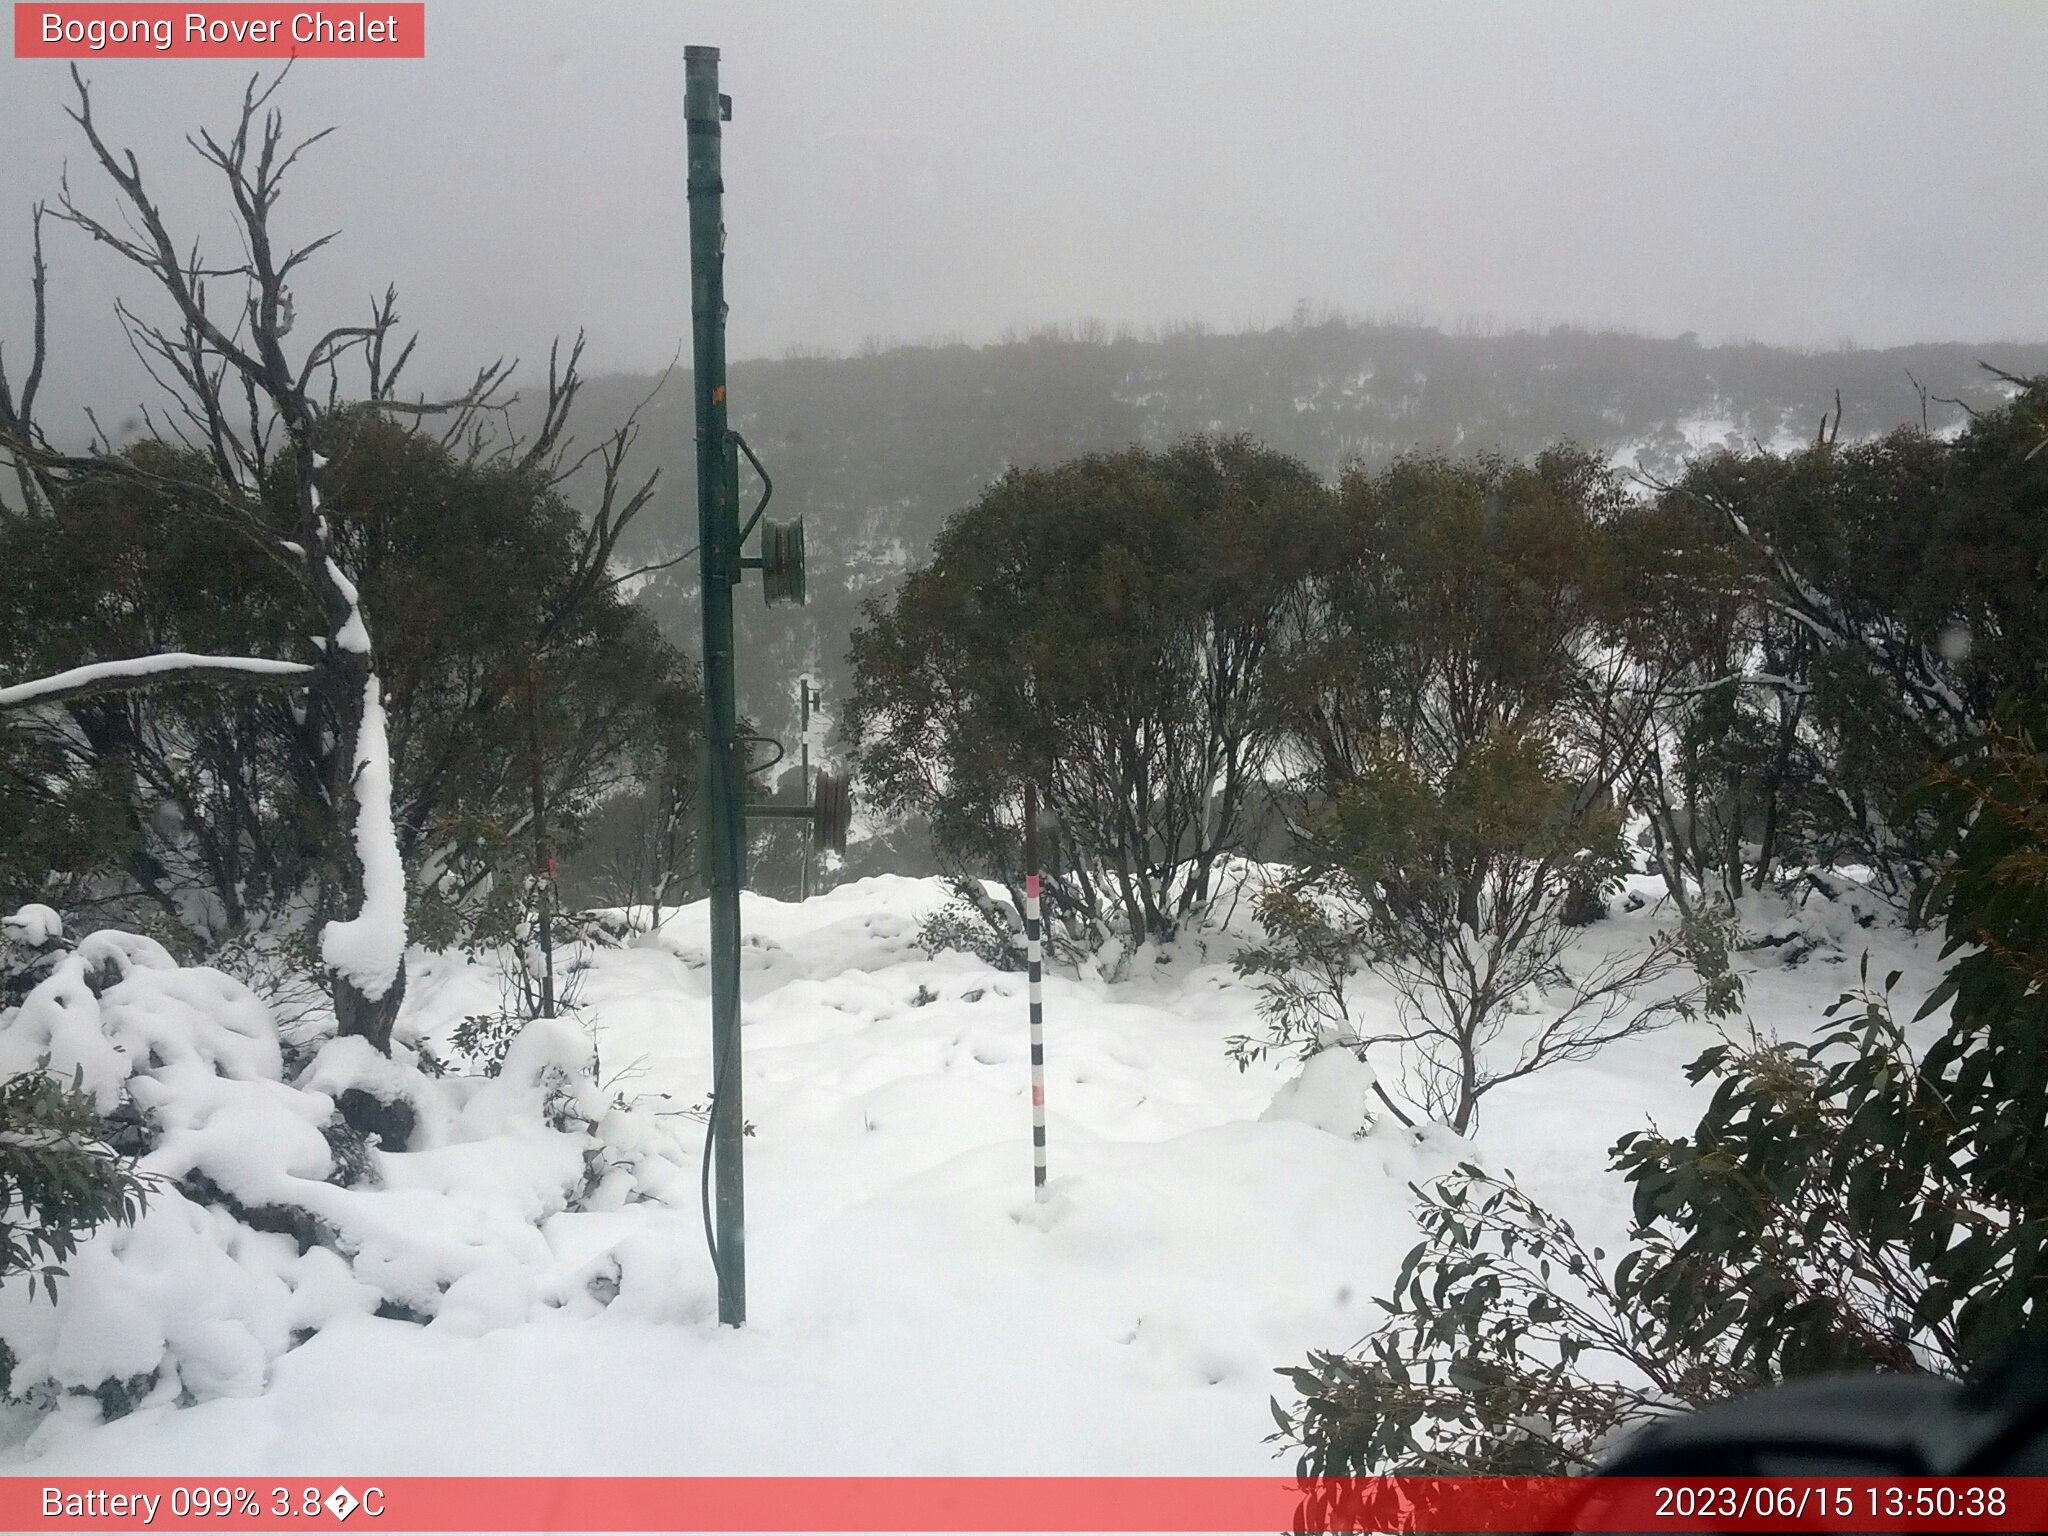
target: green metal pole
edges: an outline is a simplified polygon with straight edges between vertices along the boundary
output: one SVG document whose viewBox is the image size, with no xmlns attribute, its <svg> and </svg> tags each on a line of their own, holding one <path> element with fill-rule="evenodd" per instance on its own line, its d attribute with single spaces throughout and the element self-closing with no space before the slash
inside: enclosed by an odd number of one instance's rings
<svg viewBox="0 0 2048 1536">
<path fill-rule="evenodd" d="M 735 477 L 729 467 L 724 326 L 721 125 L 730 105 L 718 92 L 718 49 L 686 47 L 687 188 L 689 204 L 705 719 L 701 794 L 704 860 L 710 887 L 713 1065 L 712 1145 L 719 1318 L 726 1325 L 741 1326 L 746 1321 L 740 1019 L 740 889 L 743 877 L 743 780 L 739 772 L 732 591 L 741 571 Z"/>
</svg>

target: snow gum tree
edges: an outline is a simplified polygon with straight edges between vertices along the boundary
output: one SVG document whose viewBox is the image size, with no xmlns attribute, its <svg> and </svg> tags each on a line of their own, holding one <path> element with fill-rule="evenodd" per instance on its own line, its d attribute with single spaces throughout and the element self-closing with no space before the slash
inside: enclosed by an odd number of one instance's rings
<svg viewBox="0 0 2048 1536">
<path fill-rule="evenodd" d="M 1756 565 L 1723 529 L 1694 510 L 1660 498 L 1635 508 L 1610 526 L 1620 600 L 1607 624 L 1609 641 L 1627 662 L 1621 706 L 1643 708 L 1649 717 L 1632 767 L 1619 782 L 1617 797 L 1643 819 L 1643 843 L 1674 904 L 1687 914 L 1706 907 L 1730 911 L 1747 890 L 1760 890 L 1800 844 L 1789 811 L 1792 749 L 1808 703 L 1802 690 L 1761 687 L 1764 677 L 1796 677 L 1805 665 L 1810 636 L 1759 603 Z"/>
<path fill-rule="evenodd" d="M 863 778 L 880 806 L 924 815 L 961 891 L 1000 931 L 1012 926 L 980 889 L 980 878 L 1003 878 L 1021 906 L 1021 790 L 1027 775 L 1038 782 L 1052 820 L 1046 902 L 1056 937 L 1092 947 L 1119 930 L 1129 945 L 1167 937 L 1210 897 L 1218 858 L 1243 845 L 1274 736 L 1267 663 L 1294 613 L 1293 599 L 1314 559 L 1328 491 L 1303 464 L 1245 441 L 1193 438 L 1161 453 L 1141 448 L 1007 474 L 946 526 L 930 559 L 885 603 L 872 604 L 851 645 L 856 684 L 847 725 L 860 746 Z"/>
<path fill-rule="evenodd" d="M 1648 815 L 1661 871 L 1676 897 L 1710 890 L 1726 901 L 1771 883 L 1860 865 L 1879 894 L 1902 903 L 1933 868 L 1935 823 L 1927 812 L 1903 813 L 1900 794 L 1943 752 L 1983 731 L 2009 689 L 2038 693 L 2048 668 L 2042 572 L 2048 457 L 2040 452 L 2048 397 L 2041 382 L 2001 376 L 2015 392 L 2005 406 L 1975 414 L 1953 442 L 1908 427 L 1869 442 L 1841 443 L 1830 429 L 1796 455 L 1721 452 L 1693 463 L 1636 520 L 1649 539 L 1637 621 L 1627 641 L 1660 697 L 1660 727 L 1634 799 Z"/>
<path fill-rule="evenodd" d="M 1489 1089 L 1723 999 L 1712 989 L 1661 987 L 1691 959 L 1718 975 L 1715 933 L 1702 923 L 1649 945 L 1571 960 L 1574 925 L 1630 867 L 1617 792 L 1638 756 L 1648 709 L 1619 707 L 1628 662 L 1605 642 L 1615 598 L 1609 524 L 1620 508 L 1613 481 L 1583 454 L 1558 449 L 1527 465 L 1418 456 L 1346 478 L 1339 493 L 1340 532 L 1315 586 L 1310 619 L 1281 658 L 1277 691 L 1288 727 L 1282 759 L 1292 770 L 1297 862 L 1258 901 L 1269 940 L 1238 955 L 1240 972 L 1266 976 L 1267 1041 L 1237 1041 L 1240 1060 L 1278 1043 L 1313 1046 L 1327 1039 L 1395 1047 L 1407 1109 L 1382 1094 L 1400 1117 L 1435 1117 L 1463 1133 Z M 1345 996 L 1348 976 L 1366 964 L 1395 989 L 1399 1014 L 1388 1030 L 1359 1030 Z M 1508 1040 L 1509 1026 L 1541 1005 L 1541 1021 Z"/>
<path fill-rule="evenodd" d="M 481 451 L 484 414 L 510 403 L 498 393 L 510 369 L 500 361 L 479 371 L 470 390 L 450 401 L 401 400 L 395 387 L 413 344 L 391 347 L 399 318 L 389 289 L 362 323 L 337 325 L 300 343 L 293 288 L 300 268 L 335 236 L 283 244 L 274 219 L 288 173 L 325 132 L 293 143 L 270 101 L 282 80 L 250 83 L 231 131 L 190 141 L 228 193 L 237 255 L 220 264 L 178 233 L 150 192 L 141 162 L 103 136 L 87 83 L 73 70 L 77 104 L 69 110 L 112 193 L 112 212 L 96 212 L 66 184 L 54 205 L 37 211 L 34 259 L 35 325 L 30 361 L 18 394 L 0 373 L 0 433 L 23 505 L 10 518 L 50 517 L 60 501 L 110 480 L 175 493 L 242 539 L 304 595 L 315 619 L 297 647 L 305 658 L 175 651 L 79 659 L 79 665 L 0 687 L 0 710 L 41 712 L 82 699 L 185 684 L 304 690 L 301 727 L 318 766 L 308 787 L 351 843 L 318 945 L 341 1031 L 386 1050 L 405 986 L 406 884 L 394 791 L 385 678 L 342 528 L 355 510 L 327 502 L 326 423 L 341 407 L 341 367 L 361 367 L 363 402 L 376 411 L 448 422 L 448 438 Z M 117 453 L 101 433 L 85 453 L 60 448 L 39 425 L 34 409 L 46 362 L 42 226 L 46 217 L 81 231 L 145 277 L 153 304 L 117 306 L 130 343 L 166 397 L 144 420 L 165 451 Z M 555 448 L 567 403 L 552 390 L 539 441 L 528 450 L 543 455 Z M 272 516 L 263 489 L 274 480 L 289 486 L 289 511 Z"/>
<path fill-rule="evenodd" d="M 508 457 L 473 462 L 410 424 L 361 407 L 330 413 L 322 426 L 340 555 L 377 627 L 398 840 L 409 876 L 413 939 L 432 945 L 501 938 L 549 854 L 573 855 L 598 807 L 646 782 L 675 783 L 694 762 L 695 668 L 660 640 L 650 615 L 624 597 L 590 526 L 538 470 Z M 35 898 L 115 923 L 151 922 L 169 938 L 209 952 L 306 937 L 342 887 L 353 853 L 324 800 L 325 747 L 299 694 L 206 685 L 81 698 L 36 712 L 12 711 L 0 760 L 0 902 Z M 108 478 L 72 489 L 43 516 L 0 524 L 0 675 L 34 676 L 68 667 L 78 655 L 123 656 L 170 648 L 205 654 L 312 656 L 318 615 L 302 585 L 196 502 L 151 484 Z M 263 488 L 273 523 L 289 528 L 296 491 L 282 469 Z M 146 443 L 128 451 L 162 470 L 204 477 L 206 465 Z"/>
</svg>

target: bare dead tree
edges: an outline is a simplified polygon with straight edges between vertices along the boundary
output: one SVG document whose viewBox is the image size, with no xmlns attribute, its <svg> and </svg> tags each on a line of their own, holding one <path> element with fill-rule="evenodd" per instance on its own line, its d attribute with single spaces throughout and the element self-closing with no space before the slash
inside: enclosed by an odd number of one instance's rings
<svg viewBox="0 0 2048 1536">
<path fill-rule="evenodd" d="M 118 197 L 112 216 L 88 211 L 65 178 L 55 208 L 37 209 L 33 283 L 35 314 L 30 365 L 17 400 L 0 369 L 0 448 L 11 461 L 28 516 L 47 506 L 64 487 L 100 476 L 120 476 L 191 494 L 291 573 L 322 615 L 307 661 L 170 655 L 106 662 L 10 689 L 0 707 L 48 707 L 83 693 L 196 681 L 237 685 L 302 682 L 310 694 L 308 734 L 322 746 L 320 780 L 336 824 L 353 828 L 357 864 L 341 874 L 327 906 L 355 914 L 329 920 L 321 938 L 340 1030 L 385 1050 L 404 989 L 404 882 L 394 830 L 388 745 L 371 632 L 321 499 L 320 423 L 339 403 L 339 364 L 354 355 L 366 366 L 368 399 L 375 407 L 414 418 L 447 417 L 443 442 L 486 445 L 488 420 L 517 399 L 503 392 L 513 366 L 501 359 L 480 369 L 468 389 L 449 400 L 399 399 L 394 388 L 417 337 L 385 359 L 399 319 L 393 289 L 372 305 L 368 322 L 329 328 L 294 359 L 284 345 L 295 324 L 293 277 L 335 234 L 287 248 L 278 242 L 272 222 L 289 171 L 331 128 L 291 144 L 272 99 L 285 77 L 250 80 L 231 134 L 201 133 L 187 142 L 220 174 L 232 203 L 241 260 L 218 266 L 175 237 L 133 151 L 113 149 L 100 130 L 88 84 L 74 67 L 77 104 L 68 110 Z M 142 273 L 171 310 L 168 321 L 149 320 L 123 303 L 116 310 L 135 355 L 173 403 L 159 432 L 206 458 L 214 479 L 173 480 L 113 451 L 104 435 L 83 455 L 57 449 L 33 415 L 47 353 L 41 225 L 44 212 L 88 235 Z M 289 457 L 296 489 L 291 527 L 281 532 L 266 519 L 257 489 L 278 454 Z M 552 378 L 544 451 L 553 451 L 573 388 Z M 636 506 L 608 508 L 604 555 Z"/>
</svg>

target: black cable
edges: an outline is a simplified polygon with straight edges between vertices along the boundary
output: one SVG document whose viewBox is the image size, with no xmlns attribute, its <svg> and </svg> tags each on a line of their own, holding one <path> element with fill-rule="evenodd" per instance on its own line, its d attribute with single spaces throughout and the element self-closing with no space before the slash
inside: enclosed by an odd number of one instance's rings
<svg viewBox="0 0 2048 1536">
<path fill-rule="evenodd" d="M 787 746 L 776 739 L 753 733 L 744 733 L 738 738 L 743 741 L 764 743 L 775 748 L 776 755 L 765 763 L 756 765 L 750 764 L 747 771 L 750 776 L 765 773 L 774 768 L 787 757 Z"/>
<path fill-rule="evenodd" d="M 700 1205 L 707 1247 L 721 1299 L 727 1287 L 724 1263 L 717 1241 L 712 1214 L 711 1177 L 715 1127 L 724 1086 L 730 1071 L 732 1050 L 737 1044 L 739 1027 L 737 1017 L 731 1034 L 714 1058 L 710 1105 L 706 1117 L 706 1130 L 700 1168 Z M 713 987 L 717 984 L 714 964 Z"/>
<path fill-rule="evenodd" d="M 717 1091 L 719 1076 L 718 1063 L 714 1060 L 712 1099 L 706 1115 L 706 1131 L 700 1166 L 700 1205 L 708 1254 L 712 1263 L 719 1291 L 722 1295 L 724 1288 L 724 1277 L 721 1257 L 719 1253 L 711 1213 L 710 1181 L 713 1147 L 713 1132 Z"/>
</svg>

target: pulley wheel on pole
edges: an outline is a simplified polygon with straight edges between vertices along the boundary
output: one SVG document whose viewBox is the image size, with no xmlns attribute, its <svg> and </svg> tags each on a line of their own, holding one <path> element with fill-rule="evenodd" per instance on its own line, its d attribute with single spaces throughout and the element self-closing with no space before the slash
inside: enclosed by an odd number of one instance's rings
<svg viewBox="0 0 2048 1536">
<path fill-rule="evenodd" d="M 851 780 L 824 767 L 817 772 L 814 801 L 814 834 L 819 846 L 843 856 L 846 850 L 852 810 Z"/>
<path fill-rule="evenodd" d="M 806 597 L 804 524 L 800 518 L 788 523 L 762 518 L 759 563 L 762 572 L 764 599 L 770 605 L 787 602 L 803 605 Z"/>
</svg>

